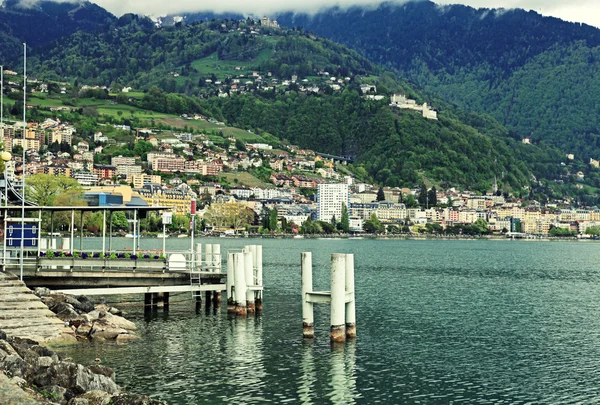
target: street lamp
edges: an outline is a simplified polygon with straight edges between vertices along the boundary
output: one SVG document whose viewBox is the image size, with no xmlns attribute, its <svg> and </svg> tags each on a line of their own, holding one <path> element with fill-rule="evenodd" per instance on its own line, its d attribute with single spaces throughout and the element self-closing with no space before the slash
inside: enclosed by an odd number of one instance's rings
<svg viewBox="0 0 600 405">
<path fill-rule="evenodd" d="M 3 263 L 3 271 L 6 271 L 6 264 L 7 242 L 6 238 L 7 226 L 6 222 L 8 217 L 8 190 L 7 167 L 7 163 L 11 160 L 12 156 L 10 152 L 5 151 L 0 154 L 0 157 L 4 163 L 4 181 L 5 185 L 4 194 L 5 201 L 4 224 L 4 240 Z"/>
</svg>

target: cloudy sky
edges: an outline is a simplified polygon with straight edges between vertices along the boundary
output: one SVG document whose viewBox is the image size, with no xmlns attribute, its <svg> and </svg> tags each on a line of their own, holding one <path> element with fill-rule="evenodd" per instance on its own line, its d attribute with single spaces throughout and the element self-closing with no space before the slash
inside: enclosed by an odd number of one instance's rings
<svg viewBox="0 0 600 405">
<path fill-rule="evenodd" d="M 343 6 L 354 5 L 369 5 L 378 4 L 382 0 L 223 0 L 217 1 L 191 0 L 91 0 L 117 15 L 129 12 L 157 15 L 173 14 L 188 11 L 205 11 L 209 10 L 218 12 L 231 11 L 258 15 L 271 13 L 277 11 L 299 11 L 314 12 L 321 8 L 337 5 Z M 600 0 L 455 0 L 433 0 L 438 4 L 464 4 L 479 8 L 522 8 L 536 11 L 542 15 L 553 16 L 566 20 L 576 22 L 581 22 L 600 27 Z"/>
</svg>

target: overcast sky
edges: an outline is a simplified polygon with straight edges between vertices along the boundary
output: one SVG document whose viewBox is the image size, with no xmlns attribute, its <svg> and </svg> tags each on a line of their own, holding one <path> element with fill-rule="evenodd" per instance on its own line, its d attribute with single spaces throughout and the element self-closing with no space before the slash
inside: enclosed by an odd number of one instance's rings
<svg viewBox="0 0 600 405">
<path fill-rule="evenodd" d="M 157 16 L 188 11 L 214 11 L 218 12 L 231 11 L 254 15 L 267 14 L 277 11 L 297 11 L 314 12 L 321 8 L 337 5 L 345 6 L 352 5 L 378 5 L 382 0 L 223 0 L 217 1 L 191 0 L 91 0 L 117 15 L 129 12 L 148 14 Z M 465 4 L 478 8 L 482 7 L 491 8 L 522 8 L 536 11 L 542 15 L 553 16 L 569 21 L 586 23 L 600 28 L 600 0 L 455 0 L 433 0 L 438 4 Z"/>
</svg>

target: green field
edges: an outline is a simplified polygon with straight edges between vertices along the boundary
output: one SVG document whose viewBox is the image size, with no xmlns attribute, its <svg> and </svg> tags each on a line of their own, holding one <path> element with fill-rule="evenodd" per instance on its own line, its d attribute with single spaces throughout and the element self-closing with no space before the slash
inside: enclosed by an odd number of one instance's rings
<svg viewBox="0 0 600 405">
<path fill-rule="evenodd" d="M 235 185 L 241 185 L 249 187 L 261 187 L 272 188 L 275 186 L 271 183 L 265 183 L 255 177 L 251 174 L 247 172 L 235 172 L 233 173 L 230 172 L 226 173 L 220 173 L 218 177 L 224 177 L 230 184 Z M 236 184 L 235 179 L 239 179 Z"/>
<path fill-rule="evenodd" d="M 249 76 L 255 69 L 255 68 L 265 61 L 269 59 L 273 51 L 271 48 L 266 48 L 254 59 L 250 61 L 226 60 L 219 60 L 216 52 L 204 58 L 196 60 L 191 63 L 192 67 L 198 71 L 200 76 L 207 77 L 213 74 L 219 79 L 224 79 L 230 76 L 238 76 L 242 74 Z M 235 68 L 240 66 L 240 70 Z"/>
</svg>

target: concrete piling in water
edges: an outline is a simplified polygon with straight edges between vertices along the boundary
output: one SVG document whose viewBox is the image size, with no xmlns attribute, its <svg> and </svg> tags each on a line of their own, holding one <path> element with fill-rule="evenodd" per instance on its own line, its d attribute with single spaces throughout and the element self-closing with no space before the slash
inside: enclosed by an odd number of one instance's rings
<svg viewBox="0 0 600 405">
<path fill-rule="evenodd" d="M 228 253 L 227 264 L 226 290 L 227 296 L 227 308 L 229 313 L 235 313 L 235 303 L 233 295 L 234 267 L 234 253 Z"/>
<path fill-rule="evenodd" d="M 332 342 L 345 342 L 345 282 L 346 264 L 345 255 L 341 254 L 333 254 L 331 258 L 331 289 L 330 322 L 330 337 Z"/>
<path fill-rule="evenodd" d="M 253 257 L 252 253 L 248 247 L 244 251 L 244 269 L 246 285 L 246 294 L 245 294 L 247 313 L 252 315 L 255 311 L 255 292 L 247 288 L 248 286 L 253 285 L 254 274 Z"/>
<path fill-rule="evenodd" d="M 308 338 L 314 338 L 314 320 L 313 307 L 314 303 L 330 304 L 330 338 L 332 343 L 343 342 L 348 338 L 356 338 L 356 325 L 354 279 L 354 256 L 350 254 L 331 254 L 331 284 L 330 291 L 312 291 L 312 256 L 310 252 L 302 252 L 301 257 L 302 285 L 302 297 L 303 337 Z"/>
<path fill-rule="evenodd" d="M 202 268 L 208 271 L 212 271 L 213 253 L 213 245 L 211 244 L 206 244 L 205 247 L 205 266 Z"/>
<path fill-rule="evenodd" d="M 303 299 L 302 306 L 303 330 L 303 338 L 314 338 L 314 322 L 313 303 L 309 301 L 307 295 L 312 292 L 313 285 L 312 282 L 312 252 L 301 252 L 301 266 L 302 288 L 302 295 Z"/>
<path fill-rule="evenodd" d="M 345 291 L 346 295 L 351 295 L 351 299 L 346 302 L 345 306 L 346 338 L 356 338 L 356 324 L 354 284 L 354 254 L 347 254 L 345 258 L 346 261 L 345 266 Z"/>
<path fill-rule="evenodd" d="M 234 289 L 235 311 L 236 315 L 240 316 L 244 316 L 247 314 L 246 301 L 246 291 L 247 289 L 245 277 L 245 272 L 244 265 L 245 267 L 244 253 L 234 253 Z"/>
<path fill-rule="evenodd" d="M 257 286 L 262 287 L 263 285 L 263 256 L 262 245 L 256 245 L 256 271 L 255 278 Z M 255 291 L 255 307 L 257 312 L 261 312 L 263 308 L 263 293 L 262 289 Z"/>
<path fill-rule="evenodd" d="M 212 245 L 212 262 L 211 271 L 214 272 L 221 272 L 221 247 L 219 244 L 216 244 Z"/>
</svg>

